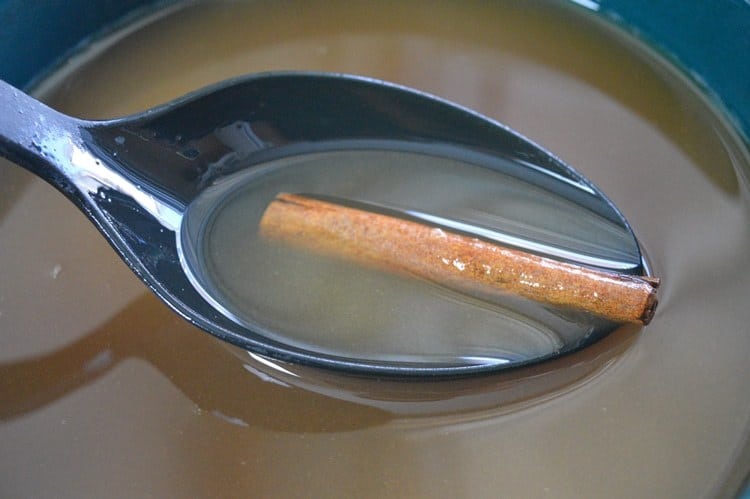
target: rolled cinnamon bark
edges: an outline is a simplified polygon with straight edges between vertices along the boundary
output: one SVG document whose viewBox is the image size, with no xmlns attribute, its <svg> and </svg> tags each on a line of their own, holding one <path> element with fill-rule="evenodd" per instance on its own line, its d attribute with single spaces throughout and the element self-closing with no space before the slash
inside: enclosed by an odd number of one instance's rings
<svg viewBox="0 0 750 499">
<path fill-rule="evenodd" d="M 297 194 L 281 193 L 268 206 L 260 222 L 260 236 L 290 245 L 388 271 L 416 276 L 463 292 L 487 295 L 512 294 L 543 303 L 585 311 L 616 322 L 631 322 L 647 324 L 653 316 L 657 304 L 656 293 L 660 279 L 600 270 L 556 260 L 411 220 Z"/>
</svg>

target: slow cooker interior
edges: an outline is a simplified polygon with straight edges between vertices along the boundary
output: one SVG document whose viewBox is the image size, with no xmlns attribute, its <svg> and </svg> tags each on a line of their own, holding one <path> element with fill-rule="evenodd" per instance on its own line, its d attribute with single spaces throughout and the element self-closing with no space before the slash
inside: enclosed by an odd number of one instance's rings
<svg viewBox="0 0 750 499">
<path fill-rule="evenodd" d="M 394 412 L 406 411 L 413 393 L 400 394 L 407 401 L 397 408 L 384 404 L 347 403 L 340 411 L 324 392 L 336 392 L 328 386 L 315 386 L 323 395 L 317 394 L 308 386 L 309 395 L 298 395 L 283 402 L 286 393 L 279 381 L 244 385 L 251 388 L 253 398 L 274 400 L 267 412 L 263 412 L 261 403 L 251 412 L 233 397 L 244 397 L 242 390 L 231 392 L 227 397 L 226 379 L 237 379 L 238 371 L 255 369 L 254 364 L 238 364 L 212 371 L 189 353 L 192 344 L 196 352 L 214 351 L 218 357 L 225 356 L 206 338 L 193 338 L 178 332 L 171 316 L 153 303 L 149 297 L 143 297 L 138 282 L 133 280 L 126 284 L 124 294 L 134 299 L 130 307 L 111 317 L 106 313 L 108 292 L 104 292 L 90 303 L 97 311 L 91 316 L 92 328 L 98 323 L 105 334 L 84 340 L 84 346 L 78 345 L 64 363 L 92 365 L 90 372 L 98 376 L 97 365 L 105 365 L 113 344 L 118 344 L 117 336 L 126 336 L 130 330 L 159 330 L 144 336 L 136 334 L 123 343 L 121 352 L 134 351 L 141 356 L 144 352 L 174 364 L 164 368 L 171 380 L 193 399 L 194 408 L 175 391 L 173 405 L 157 402 L 152 408 L 161 408 L 179 421 L 188 411 L 197 417 L 207 411 L 228 425 L 228 430 L 219 426 L 214 427 L 216 441 L 225 441 L 234 430 L 251 421 L 251 432 L 261 428 L 272 428 L 283 446 L 295 447 L 297 438 L 308 433 L 323 433 L 332 428 L 353 433 L 338 437 L 353 445 L 357 437 L 357 432 L 369 427 L 376 427 L 394 421 Z M 714 2 L 711 9 L 695 6 L 673 7 L 666 12 L 640 2 L 580 2 L 631 31 L 636 30 L 647 40 L 687 70 L 702 85 L 708 86 L 711 94 L 746 131 L 750 120 L 750 104 L 741 82 L 748 80 L 737 76 L 750 72 L 750 50 L 740 50 L 749 40 L 742 34 L 750 31 L 750 17 L 737 2 Z M 13 1 L 0 2 L 0 17 L 7 29 L 0 30 L 0 76 L 17 85 L 29 85 L 89 36 L 142 14 L 137 9 L 150 6 L 151 2 L 103 2 L 95 4 L 80 2 L 42 6 Z M 69 106 L 81 113 L 123 113 L 135 111 L 145 103 L 151 104 L 182 90 L 159 88 L 158 83 L 150 94 L 107 105 L 106 111 L 75 102 L 75 97 L 67 98 L 63 90 L 53 96 L 61 107 Z M 76 244 L 95 246 L 91 267 L 97 273 L 97 278 L 117 280 L 123 276 L 122 269 L 112 269 L 109 248 L 97 242 L 95 234 L 87 229 L 83 231 L 72 223 L 61 223 L 60 232 L 69 229 L 81 239 L 67 243 L 72 253 Z M 410 433 L 407 441 L 387 438 L 379 443 L 377 436 L 369 435 L 361 441 L 373 449 L 365 460 L 395 452 L 424 452 L 431 434 L 429 428 Z M 712 172 L 707 168 L 700 174 L 711 179 L 710 186 L 736 198 L 743 189 L 726 169 Z M 154 376 L 127 362 L 121 369 L 145 383 L 159 383 L 162 377 Z M 121 414 L 137 419 L 145 416 L 127 405 L 127 400 L 116 403 Z M 107 91 L 106 85 L 94 84 L 91 103 L 101 102 Z M 45 373 L 49 380 L 61 379 L 60 390 L 64 391 L 65 377 L 55 372 L 54 363 L 48 363 L 49 372 Z M 178 357 L 165 354 L 175 337 L 183 344 Z M 747 451 L 736 451 L 742 447 L 735 442 L 726 442 L 728 448 L 739 453 L 739 463 L 748 460 Z M 738 468 L 728 476 L 734 487 L 743 478 L 746 469 Z M 14 359 L 25 353 L 40 354 L 31 347 L 28 352 L 4 352 L 3 361 Z M 14 190 L 2 201 L 6 207 L 21 196 L 21 190 Z M 483 411 L 492 406 L 492 390 L 484 392 Z M 480 427 L 487 418 L 477 416 L 470 422 L 464 422 L 467 427 Z M 447 454 L 460 439 L 448 438 L 443 449 Z M 454 391 L 463 395 L 477 388 L 470 384 Z M 699 155 L 697 163 L 708 165 L 711 161 L 693 150 L 692 155 Z M 531 463 L 536 461 L 532 452 L 518 457 Z M 206 384 L 199 390 L 194 388 L 196 378 L 202 378 Z M 202 434 L 195 442 L 211 442 L 210 434 Z M 292 415 L 306 412 L 311 416 L 303 425 L 302 418 Z M 54 201 L 44 207 L 48 213 L 57 210 Z M 67 304 L 59 304 L 59 317 L 64 317 Z M 200 452 L 195 443 L 185 443 L 192 452 Z M 43 444 L 32 441 L 31 446 L 39 446 L 40 456 L 44 454 Z M 60 426 L 62 433 L 70 422 L 63 417 Z M 148 481 L 151 471 L 143 469 L 139 472 Z M 167 388 L 158 390 L 160 396 L 172 392 Z M 117 399 L 128 399 L 128 393 L 119 393 Z M 35 223 L 44 224 L 44 216 L 40 215 Z M 189 370 L 197 367 L 201 371 L 199 376 Z M 599 407 L 603 411 L 615 411 L 612 407 Z M 259 437 L 254 441 L 264 444 L 269 442 Z M 144 394 L 130 392 L 136 399 Z M 524 397 L 519 395 L 512 401 L 516 403 Z M 238 466 L 249 466 L 247 462 L 238 462 Z M 657 424 L 646 431 L 659 429 Z M 331 450 L 340 448 L 330 443 Z M 230 450 L 238 452 L 238 448 L 230 446 Z M 93 280 L 82 283 L 92 286 Z M 50 272 L 55 273 L 57 268 L 52 266 Z M 344 392 L 352 393 L 349 385 Z M 648 353 L 636 350 L 640 356 Z M 111 384 L 105 384 L 106 389 L 112 389 Z M 133 385 L 127 385 L 127 390 L 133 390 Z M 668 13 L 669 23 L 663 21 Z M 655 117 L 644 111 L 651 120 Z M 459 90 L 456 98 L 463 98 Z M 184 82 L 188 87 L 195 82 Z M 430 85 L 428 77 L 423 84 Z M 56 272 L 65 272 L 66 266 Z M 270 453 L 270 459 L 279 458 Z M 373 484 L 373 490 L 382 490 Z M 560 143 L 561 148 L 571 147 Z M 267 60 L 272 62 L 272 52 Z M 22 440 L 13 445 L 23 445 Z M 628 423 L 620 421 L 620 427 Z M 107 431 L 103 427 L 95 431 Z M 39 298 L 46 296 L 42 291 Z M 170 438 L 164 441 L 175 442 Z"/>
</svg>

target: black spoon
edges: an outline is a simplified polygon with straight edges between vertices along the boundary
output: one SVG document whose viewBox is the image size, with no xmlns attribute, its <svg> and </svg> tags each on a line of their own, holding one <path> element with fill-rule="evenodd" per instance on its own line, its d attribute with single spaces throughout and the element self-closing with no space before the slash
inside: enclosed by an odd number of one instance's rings
<svg viewBox="0 0 750 499">
<path fill-rule="evenodd" d="M 197 285 L 180 253 L 184 215 L 190 206 L 216 197 L 216 184 L 228 185 L 227 179 L 242 178 L 270 161 L 319 151 L 361 148 L 410 151 L 429 149 L 432 154 L 449 154 L 459 149 L 463 157 L 492 158 L 490 168 L 585 211 L 584 228 L 568 235 L 563 227 L 549 239 L 513 237 L 521 248 L 527 240 L 535 251 L 559 251 L 562 258 L 628 273 L 644 273 L 639 246 L 625 218 L 593 184 L 551 154 L 502 125 L 453 104 L 404 87 L 360 77 L 313 73 L 280 73 L 247 76 L 210 87 L 138 115 L 107 121 L 86 121 L 60 114 L 0 80 L 0 154 L 38 175 L 63 192 L 90 218 L 130 267 L 164 302 L 192 323 L 211 334 L 256 353 L 283 360 L 364 373 L 398 375 L 446 375 L 488 371 L 554 357 L 579 348 L 601 336 L 602 328 L 582 328 L 581 337 L 533 357 L 497 362 L 479 353 L 472 359 L 382 355 L 376 352 L 353 356 L 284 341 L 284 331 L 268 331 L 237 319 Z"/>
</svg>

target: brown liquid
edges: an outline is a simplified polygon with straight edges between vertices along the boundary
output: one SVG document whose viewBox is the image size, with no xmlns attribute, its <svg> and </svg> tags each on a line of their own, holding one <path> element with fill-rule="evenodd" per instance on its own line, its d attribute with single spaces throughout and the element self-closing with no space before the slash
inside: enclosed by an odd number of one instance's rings
<svg viewBox="0 0 750 499">
<path fill-rule="evenodd" d="M 179 10 L 71 64 L 44 93 L 56 108 L 81 117 L 109 117 L 137 111 L 210 83 L 247 72 L 280 69 L 316 69 L 364 74 L 414 86 L 472 107 L 513 127 L 560 155 L 601 187 L 630 220 L 663 284 L 659 313 L 645 330 L 623 329 L 583 352 L 536 367 L 478 379 L 415 383 L 366 380 L 290 366 L 277 370 L 187 325 L 151 296 L 80 213 L 53 189 L 11 164 L 0 166 L 0 496 L 133 497 L 269 496 L 696 497 L 730 491 L 748 468 L 750 321 L 750 240 L 746 182 L 747 154 L 685 84 L 650 58 L 599 25 L 566 10 L 499 3 L 367 3 L 255 2 L 197 5 Z"/>
</svg>

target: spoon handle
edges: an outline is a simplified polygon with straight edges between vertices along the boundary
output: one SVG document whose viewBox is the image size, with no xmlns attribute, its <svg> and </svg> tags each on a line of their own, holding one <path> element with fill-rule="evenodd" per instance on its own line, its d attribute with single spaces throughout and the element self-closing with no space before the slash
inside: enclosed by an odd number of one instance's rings
<svg viewBox="0 0 750 499">
<path fill-rule="evenodd" d="M 69 192 L 72 186 L 65 173 L 65 164 L 69 162 L 72 148 L 81 143 L 79 121 L 56 111 L 0 79 L 0 155 L 33 172 L 64 192 Z"/>
</svg>

